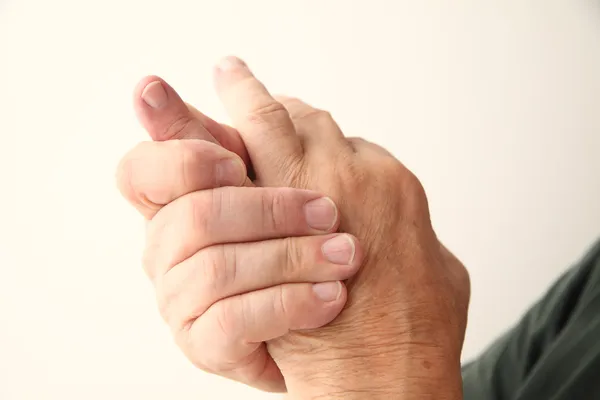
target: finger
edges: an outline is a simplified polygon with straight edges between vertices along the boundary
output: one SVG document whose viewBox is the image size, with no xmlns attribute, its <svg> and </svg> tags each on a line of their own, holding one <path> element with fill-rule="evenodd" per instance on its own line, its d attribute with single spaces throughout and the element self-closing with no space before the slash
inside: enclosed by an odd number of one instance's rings
<svg viewBox="0 0 600 400">
<path fill-rule="evenodd" d="M 219 145 L 202 140 L 175 140 L 162 142 L 142 142 L 125 155 L 117 169 L 117 185 L 124 197 L 148 219 L 152 218 L 163 206 L 184 195 L 195 191 L 215 188 L 225 186 L 242 186 L 246 181 L 246 171 L 244 162 L 235 154 L 226 150 Z"/>
<path fill-rule="evenodd" d="M 341 311 L 347 299 L 346 287 L 340 282 L 327 282 L 315 284 L 303 283 L 281 285 L 224 299 L 211 306 L 206 313 L 192 323 L 179 334 L 180 342 L 187 351 L 188 356 L 202 366 L 206 366 L 216 373 L 225 373 L 251 385 L 266 373 L 264 368 L 274 368 L 262 342 L 283 336 L 290 331 L 319 328 L 332 321 Z"/>
<path fill-rule="evenodd" d="M 206 311 L 208 307 L 217 301 L 232 296 L 286 283 L 339 281 L 348 279 L 356 273 L 362 261 L 363 252 L 355 237 L 347 234 L 327 235 L 280 239 L 249 243 L 229 244 L 213 246 L 200 251 L 168 271 L 157 281 L 157 298 L 161 314 L 170 326 L 181 329 Z"/>
<path fill-rule="evenodd" d="M 187 107 L 192 114 L 221 145 L 228 150 L 238 154 L 249 168 L 251 165 L 249 156 L 243 141 L 238 131 L 234 128 L 225 124 L 218 123 L 198 110 L 190 104 L 186 103 Z"/>
<path fill-rule="evenodd" d="M 233 57 L 228 57 L 221 61 L 215 72 L 215 82 L 218 94 L 232 120 L 234 125 L 240 133 L 250 156 L 258 179 L 267 185 L 277 184 L 294 174 L 298 173 L 301 164 L 303 152 L 301 143 L 294 130 L 293 124 L 286 109 L 271 96 L 263 84 L 255 78 L 243 61 Z"/>
<path fill-rule="evenodd" d="M 216 244 L 255 241 L 294 236 L 306 236 L 334 232 L 340 223 L 337 208 L 330 199 L 312 191 L 287 188 L 265 188 L 227 187 L 211 190 L 195 192 L 179 198 L 163 207 L 147 225 L 147 245 L 144 258 L 144 265 L 151 278 L 158 273 L 162 275 L 170 268 L 188 258 L 201 249 Z"/>
<path fill-rule="evenodd" d="M 281 103 L 287 110 L 294 124 L 297 133 L 302 139 L 305 147 L 327 148 L 330 145 L 346 145 L 346 141 L 343 133 L 329 112 L 314 107 L 296 98 L 285 96 L 275 96 L 275 99 Z"/>
<path fill-rule="evenodd" d="M 172 87 L 162 79 L 156 76 L 147 76 L 140 81 L 134 91 L 134 108 L 138 119 L 153 140 L 160 141 L 175 139 L 200 139 L 218 143 L 216 139 L 208 132 L 200 122 L 188 109 L 186 105 Z"/>
</svg>

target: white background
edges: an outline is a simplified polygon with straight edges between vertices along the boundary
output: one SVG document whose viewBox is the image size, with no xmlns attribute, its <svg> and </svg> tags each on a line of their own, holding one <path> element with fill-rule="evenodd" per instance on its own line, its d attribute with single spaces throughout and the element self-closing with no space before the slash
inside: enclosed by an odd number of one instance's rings
<svg viewBox="0 0 600 400">
<path fill-rule="evenodd" d="M 600 3 L 590 0 L 266 1 L 152 1 L 0 0 L 0 399 L 265 399 L 270 397 L 196 370 L 178 353 L 155 310 L 153 294 L 141 270 L 142 221 L 114 189 L 113 172 L 122 153 L 145 137 L 131 113 L 131 92 L 138 79 L 147 74 L 159 74 L 172 83 L 186 99 L 217 118 L 224 116 L 211 87 L 211 67 L 222 55 L 241 55 L 274 92 L 296 95 L 332 112 L 348 135 L 362 135 L 387 147 L 421 177 L 430 196 L 434 223 L 442 239 L 465 261 L 472 275 L 473 295 L 465 358 L 472 357 L 513 322 L 592 241 L 600 229 Z"/>
</svg>

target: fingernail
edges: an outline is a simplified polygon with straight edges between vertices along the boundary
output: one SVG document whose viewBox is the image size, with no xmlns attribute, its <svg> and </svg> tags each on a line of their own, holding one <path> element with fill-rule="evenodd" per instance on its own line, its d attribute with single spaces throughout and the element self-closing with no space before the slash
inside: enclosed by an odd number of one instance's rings
<svg viewBox="0 0 600 400">
<path fill-rule="evenodd" d="M 337 208 L 332 200 L 327 197 L 323 197 L 318 199 L 307 202 L 304 206 L 304 211 L 306 220 L 309 226 L 317 230 L 328 231 L 334 226 L 337 220 Z"/>
<path fill-rule="evenodd" d="M 240 159 L 236 158 L 231 158 L 222 160 L 216 165 L 216 177 L 217 185 L 221 187 L 224 186 L 240 186 L 245 180 L 245 167 Z"/>
<path fill-rule="evenodd" d="M 155 81 L 148 84 L 144 89 L 140 97 L 146 102 L 146 104 L 155 109 L 160 108 L 166 104 L 168 100 L 167 94 L 161 82 L 159 81 Z"/>
<path fill-rule="evenodd" d="M 348 265 L 352 264 L 355 254 L 355 245 L 350 236 L 344 234 L 335 237 L 325 242 L 322 246 L 322 251 L 327 260 L 335 264 Z"/>
<path fill-rule="evenodd" d="M 233 56 L 229 56 L 224 58 L 218 63 L 218 68 L 223 71 L 230 71 L 243 68 L 243 69 L 247 69 L 247 64 L 246 66 L 245 62 L 238 58 Z"/>
<path fill-rule="evenodd" d="M 318 283 L 313 285 L 313 291 L 318 298 L 325 302 L 331 302 L 336 300 L 339 298 L 341 291 L 341 286 L 340 282 L 327 282 L 323 283 Z"/>
</svg>

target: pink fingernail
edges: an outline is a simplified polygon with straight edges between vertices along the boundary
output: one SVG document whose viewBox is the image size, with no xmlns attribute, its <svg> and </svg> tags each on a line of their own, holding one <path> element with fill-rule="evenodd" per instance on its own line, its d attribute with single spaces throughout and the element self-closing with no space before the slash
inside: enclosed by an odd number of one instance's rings
<svg viewBox="0 0 600 400">
<path fill-rule="evenodd" d="M 140 97 L 151 107 L 157 109 L 162 107 L 166 104 L 168 100 L 168 96 L 161 82 L 159 81 L 155 81 L 148 84 L 144 89 Z"/>
<path fill-rule="evenodd" d="M 322 246 L 322 251 L 327 260 L 333 263 L 343 265 L 351 265 L 354 259 L 355 253 L 355 245 L 351 237 L 345 234 L 341 234 L 325 242 Z"/>
<path fill-rule="evenodd" d="M 216 166 L 216 177 L 218 187 L 227 186 L 241 186 L 245 181 L 246 173 L 245 166 L 242 160 L 238 158 L 234 158 L 230 159 L 225 159 L 220 161 Z"/>
<path fill-rule="evenodd" d="M 306 203 L 304 207 L 305 218 L 308 225 L 314 229 L 324 231 L 328 231 L 334 226 L 337 221 L 337 208 L 334 202 L 329 197 L 321 197 L 323 198 L 316 199 Z"/>
<path fill-rule="evenodd" d="M 341 284 L 338 280 L 337 282 L 330 282 L 318 283 L 313 285 L 313 291 L 318 298 L 325 302 L 330 302 L 334 301 L 338 299 L 340 295 L 342 290 Z"/>
</svg>

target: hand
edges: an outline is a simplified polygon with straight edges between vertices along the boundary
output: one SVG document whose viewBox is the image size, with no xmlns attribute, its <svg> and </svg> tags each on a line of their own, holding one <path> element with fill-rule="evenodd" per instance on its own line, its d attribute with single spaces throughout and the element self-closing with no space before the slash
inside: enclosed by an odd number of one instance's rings
<svg viewBox="0 0 600 400">
<path fill-rule="evenodd" d="M 350 305 L 331 326 L 308 334 L 291 334 L 269 343 L 269 348 L 286 378 L 290 392 L 301 398 L 322 397 L 363 398 L 460 398 L 459 354 L 462 343 L 468 298 L 468 277 L 464 268 L 437 240 L 430 225 L 425 195 L 417 179 L 381 148 L 356 139 L 345 140 L 329 115 L 294 100 L 283 99 L 284 107 L 275 101 L 242 65 L 231 59 L 229 65 L 217 72 L 217 86 L 240 131 L 261 184 L 275 186 L 288 184 L 303 187 L 321 187 L 339 201 L 343 229 L 367 238 L 367 265 L 350 284 Z M 199 125 L 186 122 L 179 126 Z M 237 95 L 242 101 L 233 102 Z M 160 140 L 160 135 L 150 134 Z"/>
<path fill-rule="evenodd" d="M 362 250 L 353 235 L 335 233 L 339 223 L 339 214 L 334 203 L 315 192 L 297 189 L 253 188 L 235 186 L 254 186 L 246 178 L 246 169 L 241 157 L 248 158 L 241 140 L 236 141 L 232 128 L 199 122 L 199 111 L 190 111 L 166 83 L 161 83 L 168 93 L 168 102 L 156 108 L 141 102 L 139 94 L 141 87 L 150 86 L 150 90 L 157 90 L 155 77 L 149 77 L 138 89 L 136 109 L 142 122 L 154 139 L 176 136 L 187 140 L 142 143 L 127 154 L 119 165 L 117 179 L 121 192 L 148 220 L 144 267 L 155 286 L 161 314 L 170 326 L 176 341 L 191 361 L 200 368 L 269 391 L 285 391 L 285 384 L 277 366 L 267 352 L 263 342 L 284 335 L 289 331 L 319 327 L 331 321 L 341 310 L 346 300 L 346 290 L 341 281 L 356 273 L 362 258 Z M 214 143 L 224 143 L 239 156 Z M 212 128 L 209 134 L 203 124 Z"/>
<path fill-rule="evenodd" d="M 217 90 L 245 145 L 260 185 L 308 188 L 328 195 L 338 204 L 341 215 L 340 230 L 355 235 L 363 245 L 365 260 L 361 271 L 347 283 L 349 300 L 343 312 L 329 326 L 310 332 L 294 332 L 269 342 L 268 349 L 285 377 L 289 392 L 301 399 L 318 398 L 461 399 L 460 356 L 464 336 L 469 298 L 469 278 L 464 266 L 439 242 L 431 225 L 426 195 L 418 179 L 390 154 L 378 146 L 359 139 L 346 139 L 329 114 L 293 99 L 274 99 L 240 59 L 227 58 L 216 71 Z"/>
</svg>

